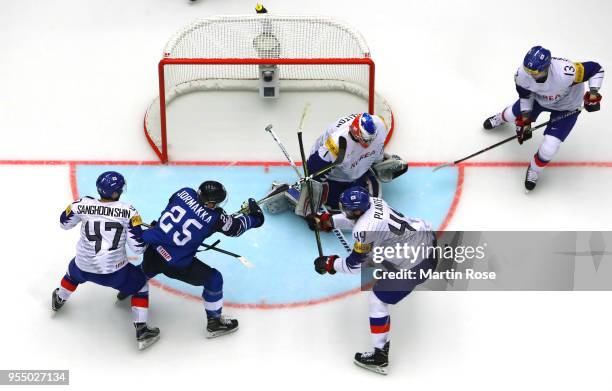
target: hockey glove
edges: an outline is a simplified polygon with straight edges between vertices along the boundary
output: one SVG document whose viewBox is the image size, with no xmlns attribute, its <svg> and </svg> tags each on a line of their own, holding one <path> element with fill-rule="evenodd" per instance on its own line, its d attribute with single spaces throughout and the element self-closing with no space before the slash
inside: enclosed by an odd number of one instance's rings
<svg viewBox="0 0 612 391">
<path fill-rule="evenodd" d="M 592 112 L 599 111 L 600 109 L 600 103 L 602 99 L 602 96 L 597 91 L 593 90 L 585 93 L 583 100 L 584 100 L 584 107 L 587 112 Z"/>
<path fill-rule="evenodd" d="M 372 165 L 372 169 L 374 172 L 378 180 L 384 183 L 389 182 L 394 179 L 404 174 L 408 169 L 408 164 L 404 161 L 397 155 L 390 155 L 386 153 L 384 155 L 384 160 L 381 161 Z"/>
<path fill-rule="evenodd" d="M 244 214 L 250 216 L 254 218 L 258 221 L 252 228 L 257 228 L 263 225 L 265 218 L 263 213 L 261 209 L 254 198 L 249 198 L 243 205 L 242 210 Z"/>
<path fill-rule="evenodd" d="M 529 140 L 532 136 L 532 131 L 531 126 L 532 120 L 527 112 L 516 118 L 515 123 L 516 127 L 517 141 L 522 145 L 524 141 Z"/>
<path fill-rule="evenodd" d="M 322 275 L 328 272 L 331 276 L 337 272 L 334 268 L 334 261 L 339 258 L 337 255 L 333 255 L 329 256 L 322 256 L 315 259 L 314 263 L 315 271 Z"/>
<path fill-rule="evenodd" d="M 317 229 L 324 232 L 329 232 L 333 230 L 333 222 L 331 218 L 332 214 L 326 212 L 319 214 L 311 214 L 305 217 L 306 220 L 310 229 L 314 231 L 316 227 Z"/>
</svg>

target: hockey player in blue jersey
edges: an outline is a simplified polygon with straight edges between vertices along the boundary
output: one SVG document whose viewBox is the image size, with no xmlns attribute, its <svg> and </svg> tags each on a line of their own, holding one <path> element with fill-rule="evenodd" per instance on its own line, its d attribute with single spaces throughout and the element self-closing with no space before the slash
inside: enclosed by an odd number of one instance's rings
<svg viewBox="0 0 612 391">
<path fill-rule="evenodd" d="M 143 239 L 149 245 L 143 257 L 142 269 L 149 279 L 161 273 L 171 278 L 182 281 L 194 286 L 203 286 L 204 306 L 207 318 L 207 337 L 211 338 L 223 335 L 237 330 L 239 321 L 222 316 L 223 294 L 223 279 L 220 272 L 204 263 L 195 257 L 197 250 L 206 238 L 217 232 L 229 236 L 238 237 L 251 228 L 260 227 L 264 222 L 264 215 L 254 199 L 248 199 L 247 213 L 236 216 L 228 215 L 221 207 L 226 198 L 226 190 L 221 183 L 214 181 L 204 181 L 197 190 L 190 188 L 183 188 L 174 193 L 154 226 L 144 232 Z"/>
<path fill-rule="evenodd" d="M 533 190 L 539 178 L 540 173 L 553 158 L 561 145 L 566 139 L 577 121 L 581 104 L 587 112 L 599 111 L 602 97 L 599 92 L 604 78 L 604 69 L 596 62 L 574 62 L 561 58 L 551 57 L 551 52 L 540 46 L 535 46 L 529 50 L 515 75 L 515 81 L 519 99 L 499 113 L 488 118 L 483 125 L 485 129 L 493 129 L 506 122 L 514 122 L 520 145 L 532 137 L 531 124 L 543 111 L 550 112 L 551 121 L 545 130 L 543 140 L 532 159 L 525 176 L 525 187 L 527 191 Z M 584 82 L 588 83 L 589 90 L 584 92 Z"/>
</svg>

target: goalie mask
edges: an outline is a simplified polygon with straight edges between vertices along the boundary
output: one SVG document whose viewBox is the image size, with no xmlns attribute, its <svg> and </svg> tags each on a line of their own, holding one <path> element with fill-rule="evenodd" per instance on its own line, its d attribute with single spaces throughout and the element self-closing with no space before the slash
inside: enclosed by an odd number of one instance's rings
<svg viewBox="0 0 612 391">
<path fill-rule="evenodd" d="M 367 148 L 376 137 L 377 133 L 377 129 L 373 119 L 371 115 L 367 113 L 364 113 L 359 115 L 355 118 L 351 124 L 349 129 L 352 136 L 355 140 L 359 142 L 362 147 Z"/>
</svg>

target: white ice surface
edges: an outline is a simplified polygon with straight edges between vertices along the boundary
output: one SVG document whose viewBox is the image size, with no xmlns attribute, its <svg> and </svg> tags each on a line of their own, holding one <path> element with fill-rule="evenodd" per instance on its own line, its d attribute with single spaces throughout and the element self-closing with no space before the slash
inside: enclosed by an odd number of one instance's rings
<svg viewBox="0 0 612 391">
<path fill-rule="evenodd" d="M 417 293 L 393 309 L 392 372 L 386 379 L 360 370 L 351 363 L 353 352 L 370 348 L 365 296 L 361 295 L 302 309 L 265 311 L 231 310 L 242 322 L 238 334 L 211 341 L 203 339 L 202 306 L 152 288 L 151 322 L 162 329 L 162 340 L 146 352 L 135 351 L 128 307 L 113 305 L 113 291 L 91 286 L 84 287 L 55 319 L 49 318 L 49 298 L 74 250 L 77 231 L 63 232 L 57 225 L 57 215 L 71 198 L 67 166 L 1 166 L 3 224 L 1 228 L 3 313 L 0 325 L 0 369 L 70 368 L 72 389 L 176 388 L 285 389 L 385 388 L 395 390 L 576 390 L 609 390 L 609 353 L 612 349 L 610 292 L 522 293 Z M 608 69 L 612 63 L 612 3 L 608 1 L 421 1 L 323 1 L 293 2 L 270 0 L 265 5 L 274 12 L 334 15 L 357 27 L 367 39 L 377 65 L 377 90 L 389 100 L 397 119 L 397 132 L 389 148 L 412 161 L 444 161 L 456 159 L 497 141 L 499 136 L 481 131 L 482 120 L 516 99 L 512 76 L 526 49 L 537 43 L 549 47 L 554 54 L 578 60 L 598 60 Z M 0 38 L 4 44 L 0 58 L 0 159 L 155 160 L 141 130 L 144 111 L 157 92 L 156 66 L 165 42 L 176 30 L 198 16 L 250 13 L 254 4 L 243 0 L 202 0 L 194 5 L 182 0 L 83 1 L 69 0 L 26 1 L 4 0 L 0 6 Z M 612 168 L 548 168 L 537 191 L 526 197 L 522 192 L 523 168 L 466 168 L 463 193 L 450 229 L 611 229 Z M 605 81 L 601 113 L 584 114 L 558 156 L 558 161 L 612 161 L 611 110 Z M 480 161 L 527 161 L 536 149 L 538 135 L 529 145 L 510 145 L 481 156 Z M 261 157 L 280 161 L 278 153 L 271 148 Z M 228 160 L 245 152 L 228 147 Z"/>
</svg>

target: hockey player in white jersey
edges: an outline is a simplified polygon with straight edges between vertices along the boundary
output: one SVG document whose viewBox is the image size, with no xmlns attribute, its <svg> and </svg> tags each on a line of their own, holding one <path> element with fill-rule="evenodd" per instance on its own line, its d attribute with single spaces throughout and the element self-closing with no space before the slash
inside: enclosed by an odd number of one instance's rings
<svg viewBox="0 0 612 391">
<path fill-rule="evenodd" d="M 136 209 L 132 206 L 119 200 L 125 186 L 125 180 L 119 172 L 110 171 L 102 174 L 97 178 L 96 185 L 100 198 L 85 197 L 70 204 L 60 216 L 60 224 L 63 229 L 70 229 L 81 223 L 81 235 L 77 245 L 76 257 L 70 261 L 67 272 L 61 280 L 60 287 L 52 292 L 52 310 L 59 311 L 80 284 L 90 281 L 99 285 L 115 288 L 124 296 L 131 295 L 132 314 L 139 349 L 144 349 L 159 340 L 159 329 L 147 327 L 148 297 L 148 282 L 141 268 L 127 262 L 126 244 L 137 254 L 141 254 L 147 249 L 142 237 L 142 220 Z"/>
<path fill-rule="evenodd" d="M 546 128 L 543 140 L 532 159 L 525 176 L 525 187 L 528 192 L 534 189 L 541 172 L 557 153 L 561 143 L 565 141 L 575 124 L 579 113 L 578 109 L 584 103 L 584 109 L 589 112 L 599 111 L 602 97 L 599 92 L 604 78 L 604 69 L 596 62 L 573 62 L 567 59 L 552 57 L 550 51 L 540 46 L 535 46 L 529 50 L 515 76 L 516 88 L 520 99 L 500 113 L 488 118 L 483 125 L 485 129 L 493 129 L 506 122 L 514 122 L 520 145 L 532 137 L 531 124 L 544 111 L 550 112 L 550 122 Z M 588 83 L 589 90 L 584 92 L 584 82 Z"/>
<path fill-rule="evenodd" d="M 330 125 L 325 131 L 314 143 L 306 162 L 309 174 L 313 174 L 330 165 L 338 158 L 340 137 L 346 139 L 347 143 L 346 151 L 342 163 L 322 174 L 314 177 L 316 181 L 323 184 L 323 190 L 315 192 L 315 196 L 321 195 L 320 203 L 325 204 L 332 210 L 337 210 L 339 196 L 345 190 L 353 186 L 361 186 L 367 189 L 373 196 L 381 196 L 380 182 L 388 182 L 405 173 L 409 166 L 397 156 L 385 154 L 384 149 L 389 130 L 381 117 L 364 113 L 354 113 L 340 118 Z M 292 206 L 304 201 L 306 197 L 301 197 L 300 190 L 292 187 L 285 195 Z M 284 210 L 275 203 L 278 198 L 266 203 L 266 209 L 271 213 Z"/>
<path fill-rule="evenodd" d="M 365 188 L 353 187 L 344 191 L 340 197 L 340 206 L 342 213 L 333 215 L 326 213 L 309 218 L 309 225 L 316 225 L 320 230 L 328 232 L 334 228 L 343 229 L 352 229 L 354 244 L 353 251 L 346 259 L 335 255 L 318 257 L 314 262 L 315 270 L 320 274 L 341 272 L 355 275 L 362 271 L 362 265 L 379 264 L 385 271 L 392 272 L 407 270 L 414 271 L 414 278 L 405 278 L 391 279 L 382 274 L 374 273 L 375 283 L 369 295 L 369 320 L 374 352 L 355 353 L 354 361 L 358 366 L 386 375 L 389 361 L 390 339 L 389 340 L 390 325 L 389 304 L 396 304 L 427 279 L 426 275 L 437 267 L 436 252 L 432 249 L 436 244 L 436 237 L 429 224 L 422 219 L 406 217 L 393 209 L 381 198 L 370 197 Z M 424 251 L 408 252 L 417 256 L 411 257 L 399 252 L 379 251 L 387 249 L 396 249 L 398 245 L 402 248 L 409 246 L 416 249 L 420 246 Z"/>
</svg>

